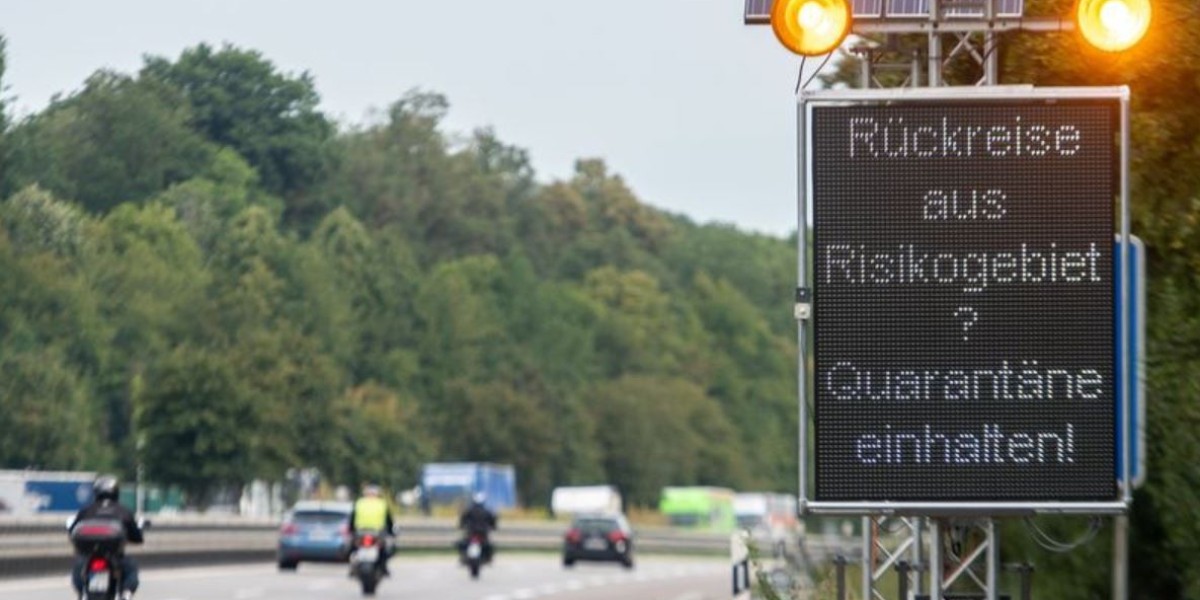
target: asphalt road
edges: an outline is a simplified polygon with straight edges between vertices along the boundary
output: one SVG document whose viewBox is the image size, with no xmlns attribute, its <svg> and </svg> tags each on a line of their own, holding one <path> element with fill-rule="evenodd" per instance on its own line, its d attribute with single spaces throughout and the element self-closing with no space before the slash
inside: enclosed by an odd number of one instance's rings
<svg viewBox="0 0 1200 600">
<path fill-rule="evenodd" d="M 478 581 L 472 581 L 466 569 L 456 564 L 453 556 L 409 557 L 400 555 L 391 560 L 392 577 L 382 582 L 376 596 L 381 599 L 420 600 L 727 600 L 730 596 L 731 575 L 728 560 L 657 557 L 639 557 L 634 570 L 626 570 L 614 563 L 580 563 L 568 570 L 562 567 L 559 557 L 547 555 L 498 555 L 495 563 L 485 568 Z M 348 577 L 345 565 L 302 564 L 296 573 L 281 573 L 270 563 L 208 568 L 145 570 L 139 600 L 336 600 L 362 597 L 356 581 Z M 70 597 L 68 577 L 0 581 L 0 597 L 27 600 L 59 600 Z"/>
</svg>

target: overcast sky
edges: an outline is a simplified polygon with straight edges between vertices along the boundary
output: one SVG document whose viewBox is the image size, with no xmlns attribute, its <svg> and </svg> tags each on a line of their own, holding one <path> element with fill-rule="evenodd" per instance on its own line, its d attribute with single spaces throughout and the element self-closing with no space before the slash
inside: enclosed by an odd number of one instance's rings
<svg viewBox="0 0 1200 600">
<path fill-rule="evenodd" d="M 285 72 L 308 71 L 314 76 L 325 112 L 343 122 L 362 122 L 369 108 L 383 108 L 412 88 L 443 93 L 451 103 L 444 129 L 455 134 L 490 125 L 504 142 L 528 149 L 540 181 L 569 177 L 576 157 L 600 157 L 629 184 L 642 201 L 705 222 L 716 221 L 781 236 L 795 229 L 796 133 L 794 92 L 800 61 L 777 44 L 769 27 L 741 25 L 742 0 L 103 0 L 0 1 L 0 31 L 8 40 L 7 96 L 14 97 L 18 115 L 42 109 L 53 93 L 70 93 L 97 68 L 136 72 L 145 53 L 176 58 L 184 48 L 205 42 L 259 50 Z"/>
</svg>

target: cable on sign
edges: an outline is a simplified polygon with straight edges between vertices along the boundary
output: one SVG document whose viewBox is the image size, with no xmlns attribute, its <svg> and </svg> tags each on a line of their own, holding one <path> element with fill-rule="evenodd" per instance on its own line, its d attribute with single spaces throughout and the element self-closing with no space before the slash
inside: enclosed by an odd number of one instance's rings
<svg viewBox="0 0 1200 600">
<path fill-rule="evenodd" d="M 1073 541 L 1064 542 L 1055 539 L 1037 525 L 1033 517 L 1026 517 L 1024 521 L 1031 538 L 1043 548 L 1049 551 L 1057 553 L 1067 553 L 1093 540 L 1103 525 L 1101 517 L 1094 516 L 1089 519 L 1088 529 Z"/>
</svg>

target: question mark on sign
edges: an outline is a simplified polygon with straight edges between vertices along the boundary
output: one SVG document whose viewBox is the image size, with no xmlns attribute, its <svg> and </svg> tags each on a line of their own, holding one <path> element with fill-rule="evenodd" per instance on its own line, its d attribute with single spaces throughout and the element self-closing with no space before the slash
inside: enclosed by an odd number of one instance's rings
<svg viewBox="0 0 1200 600">
<path fill-rule="evenodd" d="M 968 340 L 967 332 L 973 327 L 978 320 L 978 315 L 974 308 L 968 307 L 959 307 L 955 313 L 955 317 L 962 319 L 963 338 L 964 342 Z"/>
</svg>

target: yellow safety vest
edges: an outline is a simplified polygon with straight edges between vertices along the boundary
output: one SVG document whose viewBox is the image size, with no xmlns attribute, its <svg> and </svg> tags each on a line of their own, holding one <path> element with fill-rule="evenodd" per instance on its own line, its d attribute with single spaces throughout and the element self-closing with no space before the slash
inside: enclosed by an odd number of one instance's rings
<svg viewBox="0 0 1200 600">
<path fill-rule="evenodd" d="M 359 499 L 355 505 L 355 515 L 354 526 L 356 531 L 363 531 L 370 530 L 381 531 L 386 528 L 388 505 L 383 498 L 365 497 Z"/>
</svg>

